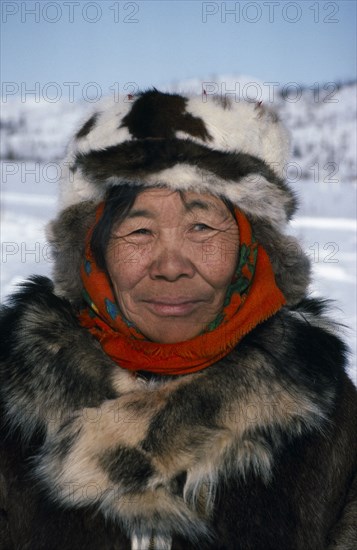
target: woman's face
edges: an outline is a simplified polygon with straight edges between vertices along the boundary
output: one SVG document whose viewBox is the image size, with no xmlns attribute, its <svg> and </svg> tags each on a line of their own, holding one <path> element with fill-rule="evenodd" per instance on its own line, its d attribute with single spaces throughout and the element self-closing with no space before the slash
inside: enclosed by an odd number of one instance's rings
<svg viewBox="0 0 357 550">
<path fill-rule="evenodd" d="M 157 188 L 146 190 L 140 193 L 127 217 L 113 228 L 106 255 L 107 267 L 119 307 L 126 318 L 133 323 L 150 340 L 163 343 L 174 343 L 190 339 L 200 334 L 222 309 L 226 292 L 234 274 L 237 260 L 239 238 L 237 224 L 225 204 L 219 199 L 209 194 L 186 192 L 183 197 L 178 192 Z"/>
</svg>

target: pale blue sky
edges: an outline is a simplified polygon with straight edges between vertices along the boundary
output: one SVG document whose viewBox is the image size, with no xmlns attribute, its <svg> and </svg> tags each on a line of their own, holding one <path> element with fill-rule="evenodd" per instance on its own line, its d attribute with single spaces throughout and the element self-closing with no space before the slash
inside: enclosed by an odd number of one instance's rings
<svg viewBox="0 0 357 550">
<path fill-rule="evenodd" d="M 1 77 L 4 82 L 10 82 L 30 88 L 36 81 L 42 86 L 54 81 L 69 94 L 66 82 L 78 82 L 77 91 L 89 82 L 97 82 L 106 93 L 115 81 L 122 89 L 127 82 L 135 82 L 139 87 L 156 86 L 176 80 L 197 77 L 204 79 L 215 74 L 245 74 L 264 81 L 278 81 L 283 85 L 291 81 L 307 84 L 356 78 L 356 0 L 334 2 L 310 0 L 290 2 L 266 1 L 217 2 L 150 0 L 133 2 L 108 0 L 94 2 L 78 1 L 25 1 L 8 1 L 2 0 L 2 64 Z"/>
</svg>

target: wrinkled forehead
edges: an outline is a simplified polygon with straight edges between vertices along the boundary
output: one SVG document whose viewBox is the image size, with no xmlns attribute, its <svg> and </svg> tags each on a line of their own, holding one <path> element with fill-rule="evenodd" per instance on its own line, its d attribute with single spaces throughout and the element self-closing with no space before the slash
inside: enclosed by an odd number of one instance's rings
<svg viewBox="0 0 357 550">
<path fill-rule="evenodd" d="M 208 193 L 202 193 L 191 191 L 174 190 L 162 187 L 164 188 L 150 188 L 141 191 L 136 198 L 132 207 L 129 212 L 129 214 L 136 210 L 147 209 L 155 211 L 168 211 L 174 212 L 181 211 L 189 213 L 196 211 L 204 211 L 211 212 L 223 215 L 233 211 L 226 202 L 218 197 Z"/>
</svg>

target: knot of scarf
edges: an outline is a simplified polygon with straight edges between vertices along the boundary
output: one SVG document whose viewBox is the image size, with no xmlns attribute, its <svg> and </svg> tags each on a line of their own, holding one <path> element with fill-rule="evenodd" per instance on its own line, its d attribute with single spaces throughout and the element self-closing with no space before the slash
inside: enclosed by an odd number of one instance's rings
<svg viewBox="0 0 357 550">
<path fill-rule="evenodd" d="M 241 211 L 234 209 L 239 231 L 239 255 L 235 274 L 226 294 L 223 309 L 212 323 L 208 325 L 203 333 L 187 341 L 169 344 L 150 341 L 122 315 L 117 305 L 107 273 L 99 268 L 92 253 L 90 245 L 93 229 L 103 214 L 104 202 L 97 207 L 95 223 L 87 234 L 84 260 L 81 269 L 81 277 L 83 284 L 83 295 L 87 305 L 78 315 L 79 321 L 100 343 L 103 349 L 120 367 L 133 371 L 146 371 L 163 375 L 184 375 L 201 370 L 213 364 L 233 350 L 240 340 L 259 324 L 273 315 L 286 303 L 284 296 L 276 284 L 272 267 L 267 254 L 263 247 L 255 241 L 249 221 Z"/>
</svg>

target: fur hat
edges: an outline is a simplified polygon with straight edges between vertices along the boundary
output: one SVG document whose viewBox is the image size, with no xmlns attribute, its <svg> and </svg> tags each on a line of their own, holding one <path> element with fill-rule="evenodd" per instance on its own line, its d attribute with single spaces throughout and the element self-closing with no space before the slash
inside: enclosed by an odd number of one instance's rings
<svg viewBox="0 0 357 550">
<path fill-rule="evenodd" d="M 88 210 L 87 200 L 93 205 L 102 200 L 108 187 L 126 183 L 154 186 L 163 185 L 175 190 L 192 190 L 226 197 L 246 214 L 252 223 L 255 234 L 270 256 L 279 286 L 289 302 L 297 302 L 305 292 L 309 276 L 308 262 L 295 239 L 285 235 L 286 224 L 296 210 L 296 201 L 293 193 L 282 179 L 290 148 L 288 133 L 274 112 L 258 104 L 207 95 L 188 97 L 176 94 L 162 93 L 154 89 L 134 96 L 125 97 L 119 102 L 104 102 L 76 133 L 70 144 L 62 179 L 60 195 L 61 208 L 69 212 L 50 225 L 49 238 L 56 246 L 63 247 L 65 219 L 71 218 L 70 212 L 79 219 L 81 213 Z M 73 237 L 78 238 L 78 231 Z"/>
<path fill-rule="evenodd" d="M 247 214 L 268 219 L 272 225 L 279 226 L 292 216 L 295 206 L 294 196 L 282 180 L 283 169 L 289 153 L 289 140 L 287 132 L 274 113 L 254 103 L 219 100 L 213 96 L 189 97 L 152 90 L 143 93 L 132 99 L 125 98 L 122 102 L 104 106 L 91 116 L 77 133 L 72 141 L 67 162 L 69 171 L 68 180 L 62 190 L 62 205 L 66 206 L 87 199 L 100 200 L 108 186 L 118 185 L 125 180 L 150 185 L 163 184 L 173 189 L 202 191 L 225 196 L 240 207 Z"/>
</svg>

